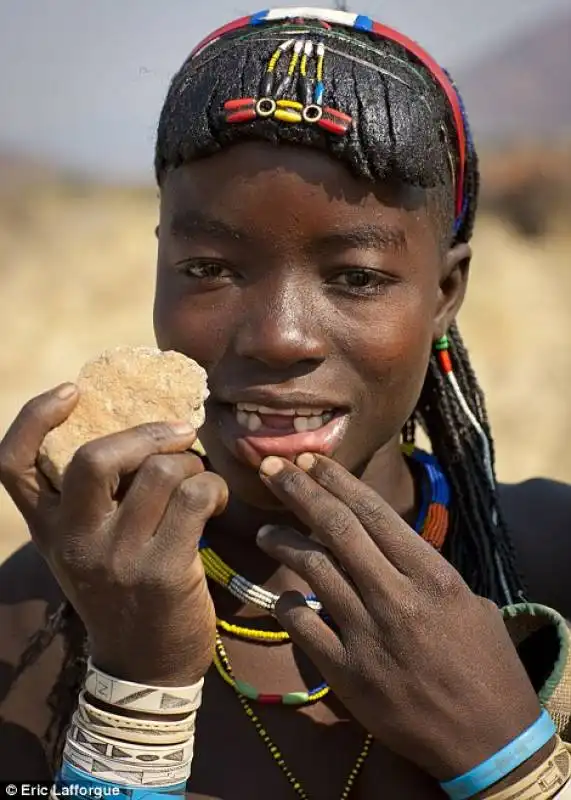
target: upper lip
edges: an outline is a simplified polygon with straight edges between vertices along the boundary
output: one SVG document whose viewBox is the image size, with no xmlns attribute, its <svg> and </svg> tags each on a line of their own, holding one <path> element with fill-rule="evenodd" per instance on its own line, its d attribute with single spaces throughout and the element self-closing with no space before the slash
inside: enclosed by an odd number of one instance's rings
<svg viewBox="0 0 571 800">
<path fill-rule="evenodd" d="M 264 390 L 252 390 L 235 391 L 235 393 L 225 392 L 224 396 L 213 394 L 212 399 L 216 402 L 220 402 L 235 405 L 239 403 L 250 403 L 256 405 L 279 409 L 309 408 L 313 409 L 332 409 L 347 408 L 347 405 L 335 399 L 319 397 L 313 394 L 300 392 L 280 392 Z"/>
</svg>

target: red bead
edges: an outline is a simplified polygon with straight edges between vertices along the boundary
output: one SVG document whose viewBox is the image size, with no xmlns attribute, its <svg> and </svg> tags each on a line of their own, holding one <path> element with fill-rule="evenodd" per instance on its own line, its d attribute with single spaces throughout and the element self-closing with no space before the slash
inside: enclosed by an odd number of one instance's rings
<svg viewBox="0 0 571 800">
<path fill-rule="evenodd" d="M 232 110 L 251 107 L 254 107 L 256 102 L 254 98 L 240 98 L 228 101 L 224 105 L 224 109 L 228 110 Z"/>
<path fill-rule="evenodd" d="M 348 126 L 332 121 L 334 120 L 329 119 L 324 116 L 319 120 L 317 124 L 322 128 L 332 133 L 339 135 L 343 135 L 347 132 Z"/>
<path fill-rule="evenodd" d="M 442 369 L 447 375 L 453 371 L 450 356 L 448 351 L 439 351 L 438 355 Z"/>
<path fill-rule="evenodd" d="M 257 697 L 258 702 L 266 704 L 282 704 L 282 695 L 276 694 L 259 694 L 258 699 Z"/>
<path fill-rule="evenodd" d="M 334 118 L 334 119 L 338 121 L 347 123 L 347 128 L 352 122 L 352 117 L 346 114 L 335 109 L 328 107 L 324 107 L 324 114 Z"/>
<path fill-rule="evenodd" d="M 248 110 L 234 112 L 230 114 L 225 118 L 228 123 L 238 123 L 251 121 L 256 119 L 256 113 L 254 109 Z"/>
</svg>

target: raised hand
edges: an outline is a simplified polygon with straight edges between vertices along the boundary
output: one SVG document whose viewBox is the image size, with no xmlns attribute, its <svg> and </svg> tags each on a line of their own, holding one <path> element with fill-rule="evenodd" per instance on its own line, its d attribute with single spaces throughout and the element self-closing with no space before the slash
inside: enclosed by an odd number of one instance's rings
<svg viewBox="0 0 571 800">
<path fill-rule="evenodd" d="M 77 452 L 65 475 L 61 494 L 54 490 L 35 465 L 39 449 L 46 434 L 69 416 L 78 399 L 77 389 L 70 383 L 29 401 L 22 410 L 0 444 L 0 479 L 26 520 L 33 538 L 64 592 L 85 624 L 94 663 L 108 673 L 137 682 L 164 685 L 190 685 L 204 675 L 211 662 L 215 631 L 215 615 L 198 552 L 198 542 L 208 519 L 224 510 L 229 489 L 221 478 L 205 471 L 199 458 L 187 452 L 197 434 L 183 422 L 144 425 L 91 442 Z"/>
<path fill-rule="evenodd" d="M 473 594 L 458 572 L 399 517 L 377 493 L 328 458 L 304 454 L 296 465 L 273 457 L 262 464 L 261 477 L 281 501 L 312 531 L 311 539 L 288 527 L 265 527 L 257 536 L 261 549 L 299 574 L 311 586 L 336 624 L 333 631 L 295 592 L 282 595 L 275 614 L 295 643 L 305 651 L 355 718 L 377 739 L 440 780 L 453 779 L 494 754 L 536 720 L 540 711 L 537 697 L 504 626 L 499 610 L 490 602 Z"/>
</svg>

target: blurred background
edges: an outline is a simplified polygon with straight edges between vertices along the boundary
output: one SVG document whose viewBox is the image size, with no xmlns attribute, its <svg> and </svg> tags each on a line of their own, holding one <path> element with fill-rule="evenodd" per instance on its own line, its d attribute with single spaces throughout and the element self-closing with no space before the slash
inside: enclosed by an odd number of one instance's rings
<svg viewBox="0 0 571 800">
<path fill-rule="evenodd" d="M 110 345 L 153 343 L 151 320 L 157 203 L 151 168 L 155 124 L 170 77 L 197 41 L 215 27 L 256 9 L 222 0 L 202 4 L 194 0 L 100 0 L 91 4 L 65 0 L 0 0 L 0 403 L 1 434 L 27 398 L 63 380 L 73 379 L 84 361 Z M 362 1 L 354 10 L 373 16 L 419 40 L 456 77 L 468 108 L 482 160 L 482 207 L 474 243 L 475 256 L 470 293 L 460 321 L 488 400 L 495 433 L 500 479 L 514 482 L 537 474 L 571 481 L 571 85 L 571 0 L 442 0 L 428 5 L 425 0 Z M 26 537 L 25 529 L 7 497 L 0 490 L 0 559 Z"/>
</svg>

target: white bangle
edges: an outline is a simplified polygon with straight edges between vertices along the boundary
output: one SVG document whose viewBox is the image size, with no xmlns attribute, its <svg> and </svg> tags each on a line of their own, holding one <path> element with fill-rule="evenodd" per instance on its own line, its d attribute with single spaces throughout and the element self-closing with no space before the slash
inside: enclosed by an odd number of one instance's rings
<svg viewBox="0 0 571 800">
<path fill-rule="evenodd" d="M 84 751 L 88 751 L 91 755 L 113 759 L 129 766 L 150 767 L 170 767 L 190 763 L 193 757 L 194 733 L 182 742 L 164 745 L 155 743 L 147 744 L 124 742 L 116 738 L 93 731 L 77 723 L 74 714 L 74 718 L 67 734 L 67 740 L 71 745 L 79 747 Z"/>
<path fill-rule="evenodd" d="M 129 711 L 135 711 L 148 714 L 170 715 L 183 714 L 190 714 L 197 711 L 201 705 L 203 682 L 203 678 L 193 685 L 181 687 L 162 687 L 145 685 L 119 679 L 109 675 L 93 665 L 92 660 L 88 659 L 87 672 L 84 684 L 85 691 L 93 697 L 107 704 Z"/>
<path fill-rule="evenodd" d="M 85 697 L 85 692 L 80 692 L 77 710 L 77 722 L 80 727 L 91 730 L 95 733 L 103 733 L 114 738 L 147 743 L 159 743 L 166 744 L 183 742 L 194 734 L 196 718 L 195 712 L 181 720 L 174 721 L 141 719 L 126 716 L 102 710 L 88 702 Z M 133 739 L 128 737 L 129 732 L 138 733 L 139 737 Z"/>
<path fill-rule="evenodd" d="M 77 768 L 100 780 L 113 782 L 120 785 L 133 786 L 145 786 L 166 787 L 188 780 L 191 769 L 191 763 L 164 768 L 154 769 L 150 767 L 129 767 L 114 760 L 82 752 L 80 748 L 72 746 L 69 741 L 65 745 L 63 756 L 68 763 Z"/>
</svg>

